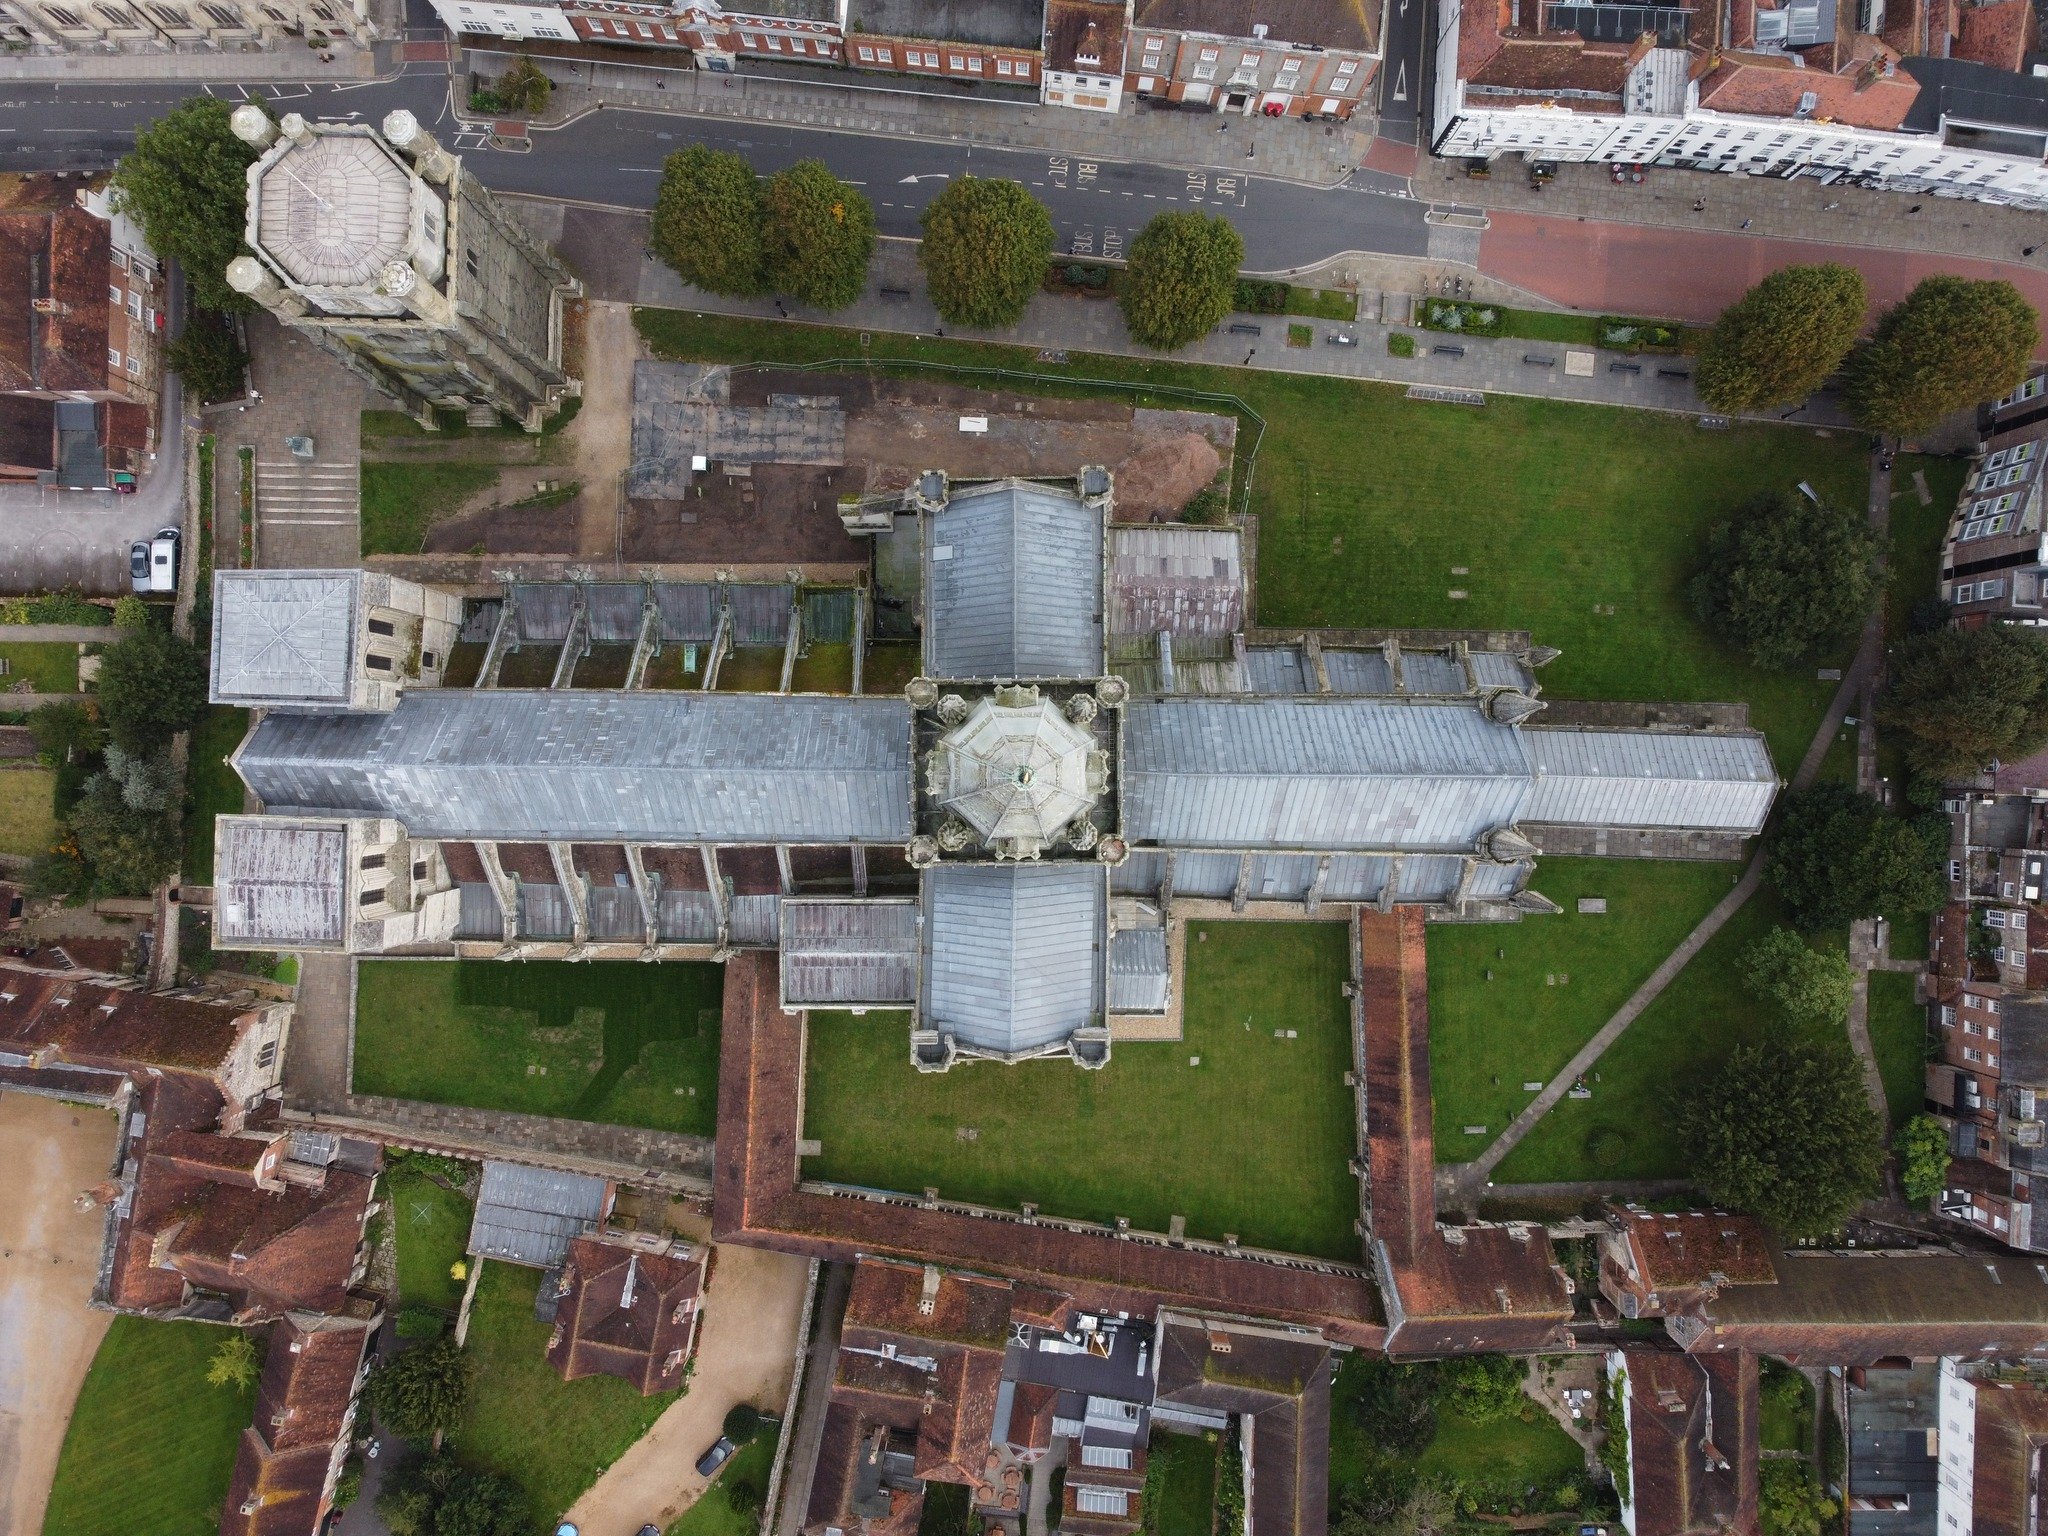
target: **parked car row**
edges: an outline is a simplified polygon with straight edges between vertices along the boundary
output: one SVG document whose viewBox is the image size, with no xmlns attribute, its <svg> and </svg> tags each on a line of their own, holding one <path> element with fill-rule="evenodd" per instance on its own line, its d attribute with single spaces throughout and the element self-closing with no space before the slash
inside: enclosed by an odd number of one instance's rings
<svg viewBox="0 0 2048 1536">
<path fill-rule="evenodd" d="M 130 549 L 131 589 L 138 594 L 170 593 L 176 591 L 181 533 L 177 527 L 167 527 L 158 531 L 153 540 L 135 540 Z"/>
</svg>

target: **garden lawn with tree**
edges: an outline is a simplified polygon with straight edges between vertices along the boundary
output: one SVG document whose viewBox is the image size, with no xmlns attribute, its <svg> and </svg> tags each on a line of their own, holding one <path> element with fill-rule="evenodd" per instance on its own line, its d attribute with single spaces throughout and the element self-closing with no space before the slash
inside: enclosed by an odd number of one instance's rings
<svg viewBox="0 0 2048 1536">
<path fill-rule="evenodd" d="M 1342 1078 L 1350 1063 L 1349 932 L 1343 923 L 1196 923 L 1188 929 L 1185 1033 L 1179 1042 L 1120 1042 L 1112 1071 L 1084 1072 L 1061 1060 L 1025 1062 L 994 1073 L 971 1068 L 937 1077 L 917 1072 L 904 1049 L 906 1018 L 900 1013 L 810 1015 L 804 1136 L 821 1141 L 822 1155 L 804 1160 L 804 1176 L 914 1193 L 935 1185 L 944 1197 L 1011 1208 L 1035 1200 L 1047 1214 L 1106 1222 L 1124 1215 L 1139 1229 L 1165 1233 L 1173 1216 L 1185 1216 L 1189 1236 L 1217 1239 L 1235 1232 L 1246 1245 L 1347 1261 L 1355 1257 L 1356 1185 L 1347 1168 L 1354 1144 L 1353 1099 Z M 1091 1149 L 1085 1159 L 1074 1156 L 1077 1136 Z"/>
</svg>

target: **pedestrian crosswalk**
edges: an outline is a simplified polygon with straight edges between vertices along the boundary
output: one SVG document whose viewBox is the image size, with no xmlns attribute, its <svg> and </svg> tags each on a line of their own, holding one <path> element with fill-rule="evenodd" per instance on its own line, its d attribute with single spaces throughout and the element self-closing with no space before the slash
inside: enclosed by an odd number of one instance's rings
<svg viewBox="0 0 2048 1536">
<path fill-rule="evenodd" d="M 335 526 L 353 525 L 358 519 L 360 506 L 359 467 L 350 463 L 330 463 L 283 458 L 259 459 L 255 467 L 255 503 L 260 526 L 285 525 Z"/>
</svg>

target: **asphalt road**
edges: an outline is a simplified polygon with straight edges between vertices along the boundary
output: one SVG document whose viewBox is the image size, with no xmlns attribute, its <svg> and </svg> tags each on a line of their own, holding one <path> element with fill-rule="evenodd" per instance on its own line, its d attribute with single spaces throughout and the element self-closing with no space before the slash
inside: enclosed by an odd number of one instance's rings
<svg viewBox="0 0 2048 1536">
<path fill-rule="evenodd" d="M 373 122 L 395 107 L 406 107 L 435 129 L 486 184 L 503 191 L 634 208 L 651 207 L 663 156 L 694 141 L 740 152 L 762 173 L 814 156 L 868 191 L 883 235 L 915 236 L 919 212 L 951 177 L 970 173 L 1013 178 L 1030 186 L 1050 207 L 1067 252 L 1115 257 L 1155 212 L 1196 206 L 1227 214 L 1244 235 L 1249 270 L 1301 267 L 1350 250 L 1420 257 L 1428 248 L 1423 204 L 1363 186 L 1317 189 L 1269 178 L 792 127 L 614 109 L 592 113 L 561 129 L 536 133 L 528 151 L 491 150 L 479 135 L 461 133 L 448 108 L 445 68 L 414 65 L 396 79 L 353 85 L 250 87 L 276 111 Z M 236 98 L 240 91 L 167 82 L 0 86 L 0 170 L 90 170 L 105 167 L 125 151 L 139 128 L 197 89 Z"/>
</svg>

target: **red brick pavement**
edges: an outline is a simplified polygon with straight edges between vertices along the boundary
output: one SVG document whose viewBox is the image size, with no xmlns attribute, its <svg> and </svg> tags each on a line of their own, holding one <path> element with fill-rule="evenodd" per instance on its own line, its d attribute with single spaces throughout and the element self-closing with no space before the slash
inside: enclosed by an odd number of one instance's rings
<svg viewBox="0 0 2048 1536">
<path fill-rule="evenodd" d="M 1874 307 L 1895 302 L 1923 277 L 1939 272 L 2013 281 L 2038 309 L 2048 313 L 2048 274 L 2035 268 L 1945 255 L 1792 241 L 1732 233 L 1595 222 L 1495 210 L 1481 242 L 1479 265 L 1482 273 L 1574 308 L 1597 313 L 1645 314 L 1694 321 L 1709 321 L 1760 278 L 1785 265 L 1836 260 L 1863 271 Z"/>
</svg>

